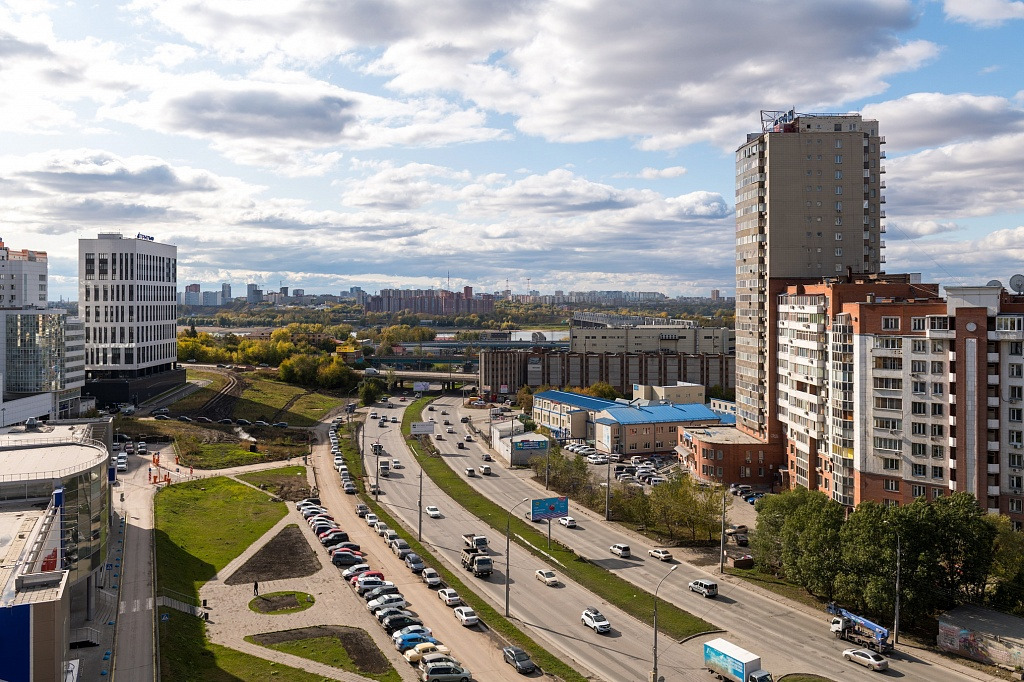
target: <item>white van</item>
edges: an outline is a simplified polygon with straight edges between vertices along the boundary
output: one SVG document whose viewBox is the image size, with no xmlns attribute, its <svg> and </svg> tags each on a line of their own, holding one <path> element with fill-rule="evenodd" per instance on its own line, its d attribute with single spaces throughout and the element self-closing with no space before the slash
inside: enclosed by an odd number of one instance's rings
<svg viewBox="0 0 1024 682">
<path fill-rule="evenodd" d="M 706 598 L 712 598 L 717 596 L 718 592 L 718 584 L 712 581 L 704 579 L 699 579 L 691 582 L 688 585 L 689 590 L 702 595 Z"/>
</svg>

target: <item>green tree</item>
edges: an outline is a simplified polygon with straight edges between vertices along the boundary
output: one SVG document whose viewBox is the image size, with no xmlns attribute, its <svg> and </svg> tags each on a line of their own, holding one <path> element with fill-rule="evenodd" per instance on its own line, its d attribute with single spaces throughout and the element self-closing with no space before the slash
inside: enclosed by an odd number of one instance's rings
<svg viewBox="0 0 1024 682">
<path fill-rule="evenodd" d="M 365 378 L 362 382 L 359 388 L 359 395 L 361 403 L 365 406 L 376 403 L 385 393 L 385 385 L 379 379 L 373 378 Z"/>
<path fill-rule="evenodd" d="M 783 569 L 788 579 L 800 585 L 813 594 L 831 599 L 834 595 L 836 575 L 842 570 L 840 535 L 845 513 L 842 506 L 821 492 L 812 491 L 805 496 L 802 504 L 785 519 L 781 532 Z"/>
<path fill-rule="evenodd" d="M 516 398 L 516 402 L 518 406 L 522 408 L 525 414 L 532 414 L 533 398 L 533 393 L 529 386 L 523 386 L 517 391 Z"/>
<path fill-rule="evenodd" d="M 392 368 L 388 368 L 385 373 L 385 380 L 387 389 L 390 393 L 398 383 L 398 379 L 396 371 Z"/>
</svg>

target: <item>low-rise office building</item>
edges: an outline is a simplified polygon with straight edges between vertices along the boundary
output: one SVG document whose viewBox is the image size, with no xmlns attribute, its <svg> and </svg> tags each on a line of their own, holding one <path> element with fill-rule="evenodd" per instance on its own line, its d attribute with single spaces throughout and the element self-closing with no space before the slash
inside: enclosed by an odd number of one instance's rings
<svg viewBox="0 0 1024 682">
<path fill-rule="evenodd" d="M 674 452 L 678 441 L 678 433 L 685 427 L 719 424 L 719 416 L 702 404 L 687 404 L 683 405 L 667 404 L 641 407 L 615 403 L 601 411 L 594 421 L 594 436 L 595 448 L 601 453 L 631 456 L 669 453 Z"/>
<path fill-rule="evenodd" d="M 728 485 L 735 483 L 743 483 L 758 487 L 767 487 L 772 489 L 785 483 L 784 477 L 785 471 L 774 462 L 766 445 L 757 438 L 738 429 L 734 424 L 684 428 L 677 431 L 678 441 L 675 450 L 681 463 L 695 480 L 711 484 Z"/>
</svg>

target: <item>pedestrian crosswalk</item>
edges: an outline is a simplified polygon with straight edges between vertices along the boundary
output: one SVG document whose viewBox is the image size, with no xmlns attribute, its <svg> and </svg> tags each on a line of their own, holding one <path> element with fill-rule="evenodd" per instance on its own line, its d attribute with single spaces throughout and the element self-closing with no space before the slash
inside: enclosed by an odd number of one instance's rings
<svg viewBox="0 0 1024 682">
<path fill-rule="evenodd" d="M 136 613 L 142 611 L 149 611 L 153 610 L 153 598 L 150 597 L 144 600 L 140 599 L 128 600 L 121 601 L 119 605 L 119 614 L 128 613 Z"/>
</svg>

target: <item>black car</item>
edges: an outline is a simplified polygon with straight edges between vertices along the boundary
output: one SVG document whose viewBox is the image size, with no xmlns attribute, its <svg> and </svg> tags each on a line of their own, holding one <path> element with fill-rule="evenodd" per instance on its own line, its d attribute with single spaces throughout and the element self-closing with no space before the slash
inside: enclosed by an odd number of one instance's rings
<svg viewBox="0 0 1024 682">
<path fill-rule="evenodd" d="M 364 600 L 368 602 L 383 596 L 397 594 L 401 594 L 400 589 L 395 585 L 383 585 L 367 592 L 363 595 Z"/>
<path fill-rule="evenodd" d="M 189 417 L 186 415 L 180 415 L 176 418 L 180 421 L 185 422 L 192 422 L 193 420 Z"/>
<path fill-rule="evenodd" d="M 331 560 L 332 564 L 339 567 L 344 566 L 358 565 L 364 561 L 363 557 L 360 557 L 354 554 L 343 552 L 339 552 L 332 555 Z"/>
<path fill-rule="evenodd" d="M 355 507 L 355 511 L 360 518 L 363 518 L 370 510 L 368 506 L 364 504 L 357 504 Z"/>
<path fill-rule="evenodd" d="M 232 419 L 228 418 L 223 418 L 219 420 L 216 422 L 219 424 L 229 425 L 234 423 Z"/>
<path fill-rule="evenodd" d="M 213 423 L 213 420 L 209 418 L 204 416 L 196 417 L 196 421 L 202 423 Z"/>
<path fill-rule="evenodd" d="M 503 648 L 503 656 L 504 660 L 515 668 L 520 674 L 529 674 L 535 670 L 536 666 L 528 654 L 519 647 L 512 646 Z"/>
<path fill-rule="evenodd" d="M 360 551 L 360 545 L 356 543 L 352 542 L 341 542 L 331 548 L 333 549 L 347 549 L 358 552 Z"/>
<path fill-rule="evenodd" d="M 743 547 L 748 546 L 749 542 L 749 537 L 745 534 L 736 534 L 732 536 L 737 545 Z"/>
<path fill-rule="evenodd" d="M 169 416 L 165 414 L 159 414 L 154 417 L 155 420 L 170 420 Z"/>
<path fill-rule="evenodd" d="M 342 531 L 331 536 L 327 541 L 322 544 L 329 550 L 335 549 L 341 544 L 350 541 L 347 533 Z"/>
<path fill-rule="evenodd" d="M 391 634 L 405 627 L 413 625 L 423 625 L 423 622 L 419 618 L 402 615 L 396 615 L 384 620 L 382 625 L 387 633 Z"/>
<path fill-rule="evenodd" d="M 272 424 L 273 427 L 282 428 L 288 428 L 288 423 L 283 421 L 279 421 L 281 422 L 276 422 Z"/>
<path fill-rule="evenodd" d="M 236 424 L 240 425 L 241 426 L 251 426 L 252 424 L 253 423 L 248 420 L 244 419 L 241 418 L 236 420 Z"/>
</svg>

